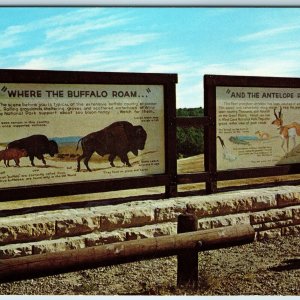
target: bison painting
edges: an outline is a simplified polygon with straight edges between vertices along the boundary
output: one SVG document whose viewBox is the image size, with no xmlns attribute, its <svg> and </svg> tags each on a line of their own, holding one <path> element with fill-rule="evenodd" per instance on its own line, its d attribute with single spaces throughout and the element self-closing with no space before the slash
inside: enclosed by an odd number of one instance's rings
<svg viewBox="0 0 300 300">
<path fill-rule="evenodd" d="M 56 154 L 58 153 L 58 146 L 56 142 L 51 140 L 49 141 L 47 137 L 44 135 L 33 135 L 28 137 L 17 140 L 10 142 L 7 146 L 8 149 L 13 148 L 21 149 L 25 149 L 27 152 L 27 156 L 29 156 L 31 163 L 32 166 L 35 166 L 34 161 L 34 157 L 38 158 L 38 159 L 42 160 L 43 164 L 46 165 L 46 162 L 43 155 L 48 154 L 52 157 Z"/>
<path fill-rule="evenodd" d="M 144 148 L 147 137 L 147 133 L 142 126 L 134 126 L 130 123 L 126 121 L 118 121 L 99 131 L 91 133 L 80 139 L 77 145 L 77 151 L 80 141 L 83 152 L 77 159 L 77 171 L 80 171 L 80 163 L 82 159 L 84 159 L 84 163 L 88 171 L 92 171 L 89 167 L 88 163 L 93 153 L 95 152 L 101 156 L 109 154 L 109 161 L 111 166 L 114 167 L 114 159 L 118 156 L 124 164 L 131 167 L 127 154 L 131 151 L 136 157 L 138 154 L 138 150 L 143 150 Z"/>
<path fill-rule="evenodd" d="M 9 162 L 10 160 L 14 160 L 17 166 L 19 167 L 20 159 L 22 157 L 26 157 L 27 155 L 27 151 L 24 149 L 23 149 L 9 148 L 11 149 L 7 149 L 0 151 L 0 161 L 4 160 L 4 165 L 7 167 L 9 167 Z"/>
</svg>

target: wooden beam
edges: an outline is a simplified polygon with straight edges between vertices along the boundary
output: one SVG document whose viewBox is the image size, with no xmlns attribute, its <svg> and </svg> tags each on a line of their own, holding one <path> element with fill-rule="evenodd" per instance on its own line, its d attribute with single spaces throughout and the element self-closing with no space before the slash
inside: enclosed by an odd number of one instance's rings
<svg viewBox="0 0 300 300">
<path fill-rule="evenodd" d="M 198 251 L 220 248 L 252 242 L 254 239 L 254 229 L 249 225 L 240 225 L 180 234 L 122 242 L 61 252 L 33 255 L 16 258 L 0 260 L 0 282 L 4 282 L 45 276 L 84 269 L 93 268 L 146 259 L 176 255 L 180 251 L 190 249 L 198 249 Z"/>
</svg>

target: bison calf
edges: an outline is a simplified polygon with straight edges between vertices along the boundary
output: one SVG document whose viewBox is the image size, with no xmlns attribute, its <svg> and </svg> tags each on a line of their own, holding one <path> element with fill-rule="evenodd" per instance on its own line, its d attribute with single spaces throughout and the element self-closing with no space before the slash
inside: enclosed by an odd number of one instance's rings
<svg viewBox="0 0 300 300">
<path fill-rule="evenodd" d="M 8 149 L 7 149 L 0 151 L 0 161 L 3 160 L 6 167 L 9 167 L 9 161 L 13 159 L 18 167 L 19 167 L 20 159 L 21 157 L 25 157 L 27 156 L 27 152 L 25 149 L 21 149 L 12 148 Z"/>
<path fill-rule="evenodd" d="M 138 156 L 138 150 L 143 150 L 146 142 L 147 134 L 142 126 L 134 126 L 130 123 L 126 121 L 120 121 L 114 123 L 99 131 L 91 133 L 82 138 L 78 141 L 77 148 L 80 142 L 82 147 L 83 153 L 77 158 L 77 171 L 80 171 L 80 163 L 82 159 L 84 159 L 84 163 L 88 171 L 91 171 L 88 165 L 89 160 L 93 153 L 95 152 L 101 156 L 109 154 L 109 160 L 111 167 L 115 166 L 113 162 L 117 155 L 126 166 L 131 166 L 127 154 L 131 151 L 134 155 Z"/>
</svg>

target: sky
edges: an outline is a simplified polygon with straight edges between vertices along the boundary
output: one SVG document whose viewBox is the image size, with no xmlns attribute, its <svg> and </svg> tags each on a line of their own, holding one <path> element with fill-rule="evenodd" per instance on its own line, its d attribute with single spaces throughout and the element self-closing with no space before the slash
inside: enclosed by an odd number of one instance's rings
<svg viewBox="0 0 300 300">
<path fill-rule="evenodd" d="M 115 72 L 170 73 L 178 73 L 177 96 L 177 107 L 196 107 L 203 106 L 203 76 L 207 74 L 261 76 L 300 77 L 300 8 L 210 7 L 41 7 L 0 7 L 0 69 L 34 69 Z"/>
</svg>

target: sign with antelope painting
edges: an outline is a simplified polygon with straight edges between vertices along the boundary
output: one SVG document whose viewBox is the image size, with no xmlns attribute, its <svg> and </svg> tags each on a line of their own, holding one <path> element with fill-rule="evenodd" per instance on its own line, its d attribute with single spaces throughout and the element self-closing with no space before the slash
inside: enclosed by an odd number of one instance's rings
<svg viewBox="0 0 300 300">
<path fill-rule="evenodd" d="M 216 109 L 217 121 L 216 125 L 217 143 L 217 166 L 218 170 L 223 170 L 241 168 L 263 167 L 297 163 L 300 163 L 300 88 L 279 87 L 227 86 L 216 86 Z"/>
</svg>

